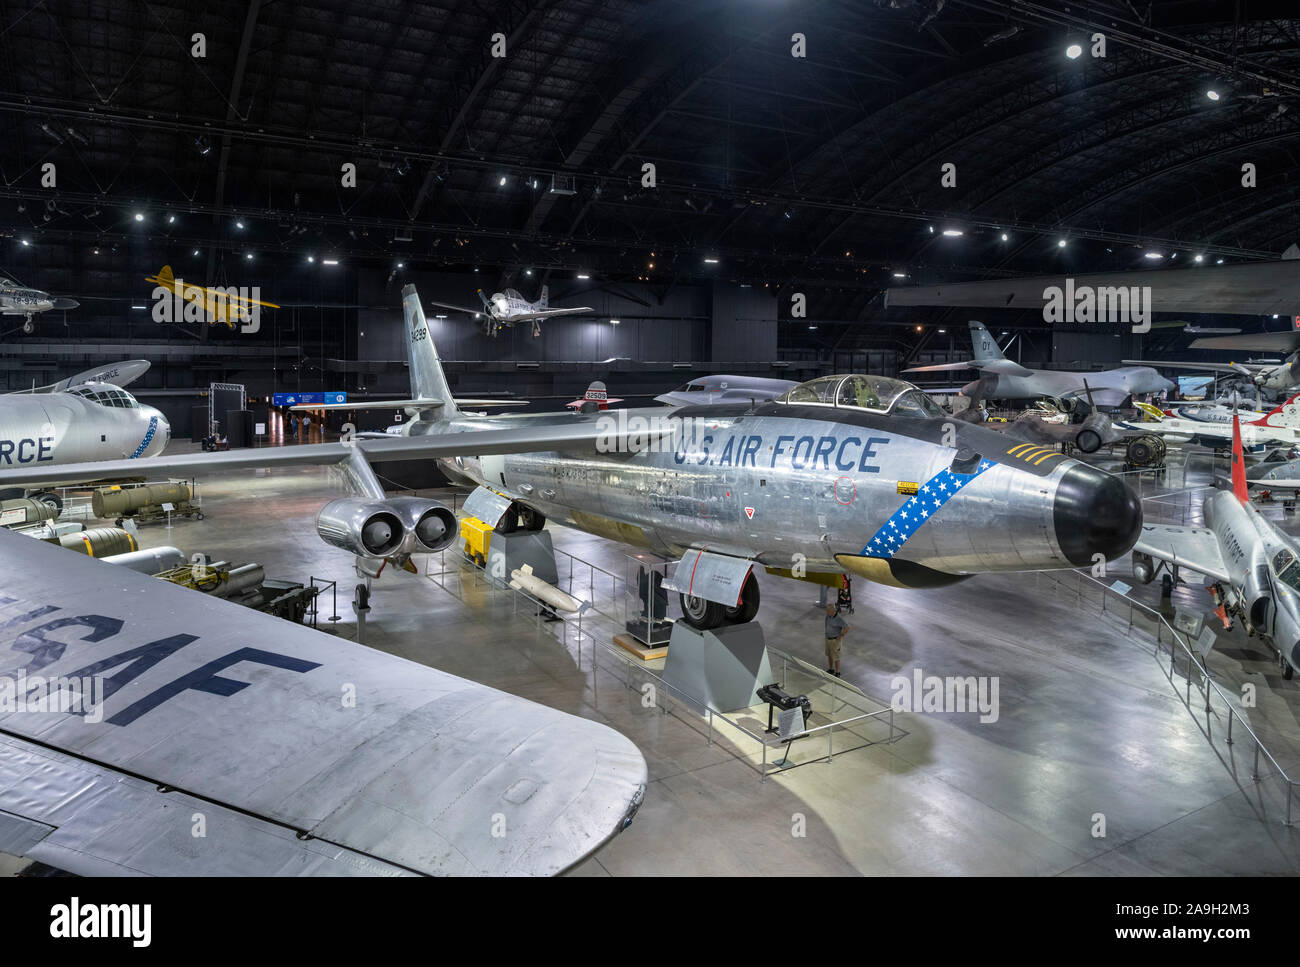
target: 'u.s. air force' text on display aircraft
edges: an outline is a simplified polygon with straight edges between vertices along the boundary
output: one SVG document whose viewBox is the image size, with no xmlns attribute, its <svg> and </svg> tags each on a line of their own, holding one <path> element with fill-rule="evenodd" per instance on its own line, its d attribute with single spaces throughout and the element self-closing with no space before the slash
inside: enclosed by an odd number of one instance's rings
<svg viewBox="0 0 1300 967">
<path fill-rule="evenodd" d="M 411 553 L 440 550 L 455 540 L 455 515 L 435 500 L 387 497 L 369 467 L 369 459 L 439 458 L 479 486 L 466 501 L 467 511 L 492 526 L 540 528 L 548 517 L 614 540 L 682 558 L 690 566 L 678 568 L 684 612 L 697 627 L 750 619 L 757 610 L 756 565 L 781 573 L 853 573 L 881 583 L 909 587 L 939 586 L 982 572 L 1078 567 L 1117 556 L 1130 549 L 1141 525 L 1140 503 L 1120 479 L 1054 451 L 955 421 L 911 384 L 879 375 L 830 376 L 800 385 L 779 399 L 757 404 L 496 416 L 464 413 L 455 405 L 413 285 L 402 290 L 413 398 L 399 402 L 412 416 L 401 435 L 275 449 L 161 457 L 152 466 L 165 473 L 290 464 L 329 464 L 343 467 L 357 493 L 322 507 L 316 528 L 323 539 L 368 561 L 406 563 Z M 113 463 L 67 468 L 60 480 L 98 476 L 119 469 Z M 21 482 L 29 471 L 0 471 L 0 485 Z M 717 584 L 690 578 L 721 573 Z M 392 401 L 363 404 L 388 409 Z"/>
</svg>

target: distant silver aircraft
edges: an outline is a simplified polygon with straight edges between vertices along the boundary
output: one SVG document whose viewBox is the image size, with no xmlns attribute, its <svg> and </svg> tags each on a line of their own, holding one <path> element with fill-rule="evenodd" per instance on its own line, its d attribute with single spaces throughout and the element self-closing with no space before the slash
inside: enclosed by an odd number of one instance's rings
<svg viewBox="0 0 1300 967">
<path fill-rule="evenodd" d="M 1217 490 L 1204 499 L 1203 512 L 1207 528 L 1144 522 L 1133 552 L 1133 572 L 1138 581 L 1148 584 L 1162 567 L 1168 567 L 1175 581 L 1179 570 L 1193 571 L 1214 580 L 1213 592 L 1226 613 L 1239 617 L 1250 634 L 1258 634 L 1277 651 L 1284 678 L 1291 679 L 1300 663 L 1300 544 L 1261 514 L 1249 500 L 1240 421 L 1234 417 L 1232 428 L 1231 490 Z"/>
<path fill-rule="evenodd" d="M 930 365 L 908 368 L 904 372 L 932 372 L 974 369 L 980 373 L 980 378 L 962 388 L 962 394 L 983 399 L 1026 399 L 1049 398 L 1065 399 L 1086 395 L 1085 380 L 1098 407 L 1118 407 L 1129 396 L 1176 390 L 1175 384 L 1148 366 L 1119 368 L 1094 372 L 1077 372 L 1030 369 L 1005 358 L 997 343 L 981 322 L 971 320 L 970 325 L 974 352 L 972 361 Z"/>
<path fill-rule="evenodd" d="M 26 335 L 35 332 L 34 315 L 54 309 L 65 310 L 78 308 L 79 302 L 66 298 L 56 298 L 44 291 L 25 286 L 10 277 L 0 277 L 0 315 L 18 316 L 26 317 L 21 329 Z"/>
<path fill-rule="evenodd" d="M 147 360 L 133 360 L 89 370 L 50 385 L 0 396 L 0 471 L 21 467 L 39 468 L 98 460 L 137 459 L 161 454 L 170 437 L 170 425 L 159 410 L 141 404 L 121 386 L 134 380 L 150 367 Z"/>
<path fill-rule="evenodd" d="M 693 379 L 674 390 L 655 397 L 657 401 L 672 405 L 697 405 L 717 403 L 739 403 L 768 400 L 783 395 L 798 384 L 791 380 L 740 375 L 714 374 Z"/>
<path fill-rule="evenodd" d="M 496 335 L 502 327 L 511 327 L 519 323 L 530 322 L 534 338 L 540 334 L 540 320 L 559 316 L 585 314 L 594 311 L 589 307 L 561 308 L 552 309 L 548 307 L 548 286 L 543 284 L 539 300 L 534 303 L 529 302 L 516 290 L 511 288 L 495 293 L 489 298 L 481 288 L 476 290 L 483 304 L 482 310 L 430 301 L 432 305 L 470 314 L 477 318 L 487 315 L 486 328 L 489 335 Z"/>
<path fill-rule="evenodd" d="M 387 560 L 411 568 L 410 554 L 435 552 L 455 541 L 456 516 L 436 500 L 387 496 L 370 467 L 370 459 L 443 459 L 478 486 L 465 502 L 464 512 L 502 530 L 540 531 L 548 517 L 584 531 L 681 559 L 673 579 L 687 622 L 702 628 L 751 621 L 759 611 L 758 568 L 786 577 L 849 573 L 896 587 L 938 587 L 978 573 L 1078 567 L 1127 552 L 1141 527 L 1141 504 L 1121 479 L 1045 447 L 1019 443 L 981 427 L 957 422 L 914 385 L 885 376 L 860 374 L 817 378 L 765 403 L 487 416 L 464 413 L 455 405 L 414 287 L 402 290 L 412 398 L 399 404 L 419 411 L 402 437 L 359 438 L 332 443 L 158 458 L 153 466 L 165 473 L 298 464 L 338 465 L 357 495 L 333 500 L 317 514 L 317 533 L 328 543 L 353 553 L 362 573 L 372 573 Z M 122 461 L 61 468 L 59 479 L 98 477 L 123 469 Z M 21 483 L 35 472 L 0 467 L 0 485 Z"/>
</svg>

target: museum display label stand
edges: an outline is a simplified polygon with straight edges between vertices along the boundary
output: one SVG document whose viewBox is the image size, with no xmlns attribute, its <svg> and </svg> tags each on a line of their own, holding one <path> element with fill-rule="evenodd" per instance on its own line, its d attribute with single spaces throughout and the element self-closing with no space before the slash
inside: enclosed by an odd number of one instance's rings
<svg viewBox="0 0 1300 967">
<path fill-rule="evenodd" d="M 673 626 L 667 658 L 662 676 L 665 683 L 681 692 L 684 698 L 702 713 L 708 708 L 724 713 L 748 708 L 762 703 L 756 690 L 773 681 L 763 630 L 755 621 L 703 631 L 677 620 Z"/>
</svg>

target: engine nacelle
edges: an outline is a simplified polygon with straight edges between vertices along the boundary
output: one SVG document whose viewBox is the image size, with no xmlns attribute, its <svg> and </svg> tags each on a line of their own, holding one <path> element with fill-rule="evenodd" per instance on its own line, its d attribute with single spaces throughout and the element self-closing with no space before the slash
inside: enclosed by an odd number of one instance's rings
<svg viewBox="0 0 1300 967">
<path fill-rule="evenodd" d="M 1132 572 L 1135 579 L 1143 585 L 1149 584 L 1155 576 L 1155 563 L 1151 555 L 1135 551 L 1132 556 Z"/>
<path fill-rule="evenodd" d="M 318 534 L 326 543 L 364 557 L 385 558 L 401 549 L 406 540 L 407 530 L 403 520 L 386 501 L 358 498 L 341 498 L 327 503 L 317 514 L 316 527 Z"/>
<path fill-rule="evenodd" d="M 1111 427 L 1111 422 L 1105 414 L 1093 412 L 1081 423 L 1075 437 L 1075 446 L 1079 451 L 1089 454 L 1096 452 L 1105 442 Z"/>
<path fill-rule="evenodd" d="M 414 497 L 391 498 L 385 502 L 402 522 L 406 535 L 403 550 L 408 553 L 434 553 L 442 550 L 456 541 L 458 534 L 458 522 L 453 512 L 439 501 Z"/>
</svg>

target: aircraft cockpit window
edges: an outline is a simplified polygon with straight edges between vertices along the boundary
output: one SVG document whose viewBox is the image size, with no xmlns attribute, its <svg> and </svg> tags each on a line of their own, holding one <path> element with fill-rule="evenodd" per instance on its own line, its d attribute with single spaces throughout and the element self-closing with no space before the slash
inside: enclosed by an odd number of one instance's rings
<svg viewBox="0 0 1300 967">
<path fill-rule="evenodd" d="M 776 402 L 797 404 L 802 403 L 813 403 L 834 404 L 836 399 L 836 391 L 843 377 L 839 376 L 828 376 L 807 382 L 793 388 L 779 398 Z"/>
<path fill-rule="evenodd" d="M 685 389 L 689 392 L 702 392 L 706 390 L 706 386 L 700 382 L 696 384 L 686 384 Z"/>
<path fill-rule="evenodd" d="M 945 415 L 941 407 L 921 391 L 917 390 L 909 390 L 899 396 L 890 412 L 894 415 L 917 418 L 940 418 Z"/>
<path fill-rule="evenodd" d="M 834 405 L 843 408 L 858 408 L 882 412 L 897 412 L 900 416 L 923 417 L 942 417 L 942 411 L 932 400 L 910 383 L 887 376 L 854 374 L 846 376 L 827 376 L 801 384 L 775 400 L 779 403 Z"/>
<path fill-rule="evenodd" d="M 1282 549 L 1275 554 L 1272 562 L 1274 571 L 1278 579 L 1287 586 L 1294 590 L 1300 591 L 1300 564 L 1290 550 Z"/>
</svg>

